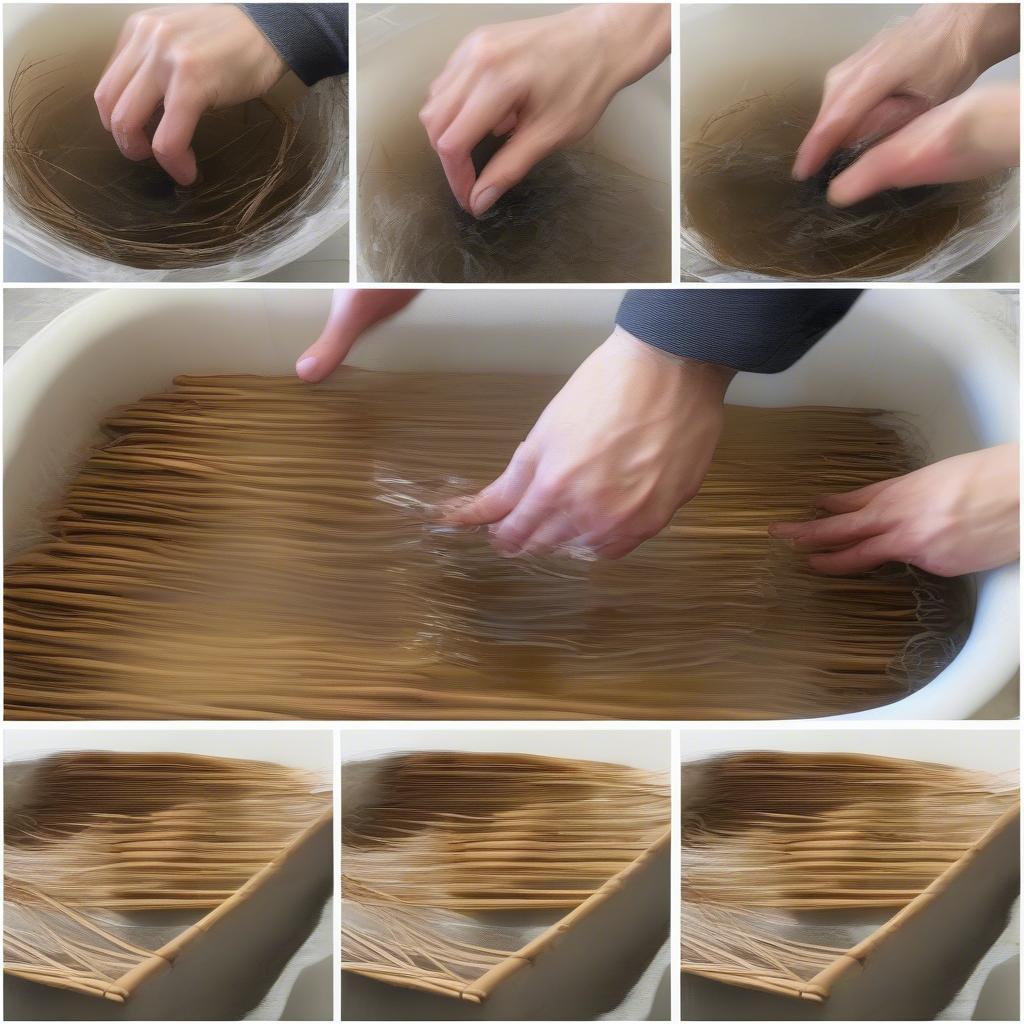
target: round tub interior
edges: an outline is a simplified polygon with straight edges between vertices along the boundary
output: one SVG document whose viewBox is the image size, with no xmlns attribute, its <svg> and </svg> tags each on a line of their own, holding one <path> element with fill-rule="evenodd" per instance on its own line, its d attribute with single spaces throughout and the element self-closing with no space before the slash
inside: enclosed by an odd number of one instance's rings
<svg viewBox="0 0 1024 1024">
<path fill-rule="evenodd" d="M 565 11 L 564 5 L 427 5 L 368 6 L 359 13 L 359 169 L 360 263 L 362 280 L 490 283 L 666 281 L 671 278 L 670 231 L 669 61 L 619 93 L 591 132 L 578 143 L 543 160 L 522 184 L 478 223 L 459 211 L 417 116 L 431 84 L 463 37 L 479 26 Z"/>
<path fill-rule="evenodd" d="M 948 193 L 905 190 L 902 208 L 889 201 L 870 201 L 820 225 L 833 239 L 829 246 L 806 239 L 816 206 L 788 180 L 788 166 L 817 108 L 825 71 L 849 56 L 885 26 L 912 13 L 917 6 L 892 4 L 762 5 L 754 19 L 745 5 L 712 4 L 683 7 L 680 28 L 682 188 L 682 279 L 733 281 L 820 279 L 1016 281 L 1018 277 L 1019 188 L 1016 173 L 992 188 L 969 183 Z M 979 82 L 1017 81 L 1019 61 L 1016 56 L 986 71 Z M 766 171 L 778 163 L 778 177 Z"/>
<path fill-rule="evenodd" d="M 7 13 L 4 37 L 5 90 L 9 113 L 4 135 L 7 160 L 5 240 L 20 254 L 71 278 L 106 281 L 241 280 L 268 273 L 297 260 L 348 225 L 348 136 L 347 87 L 345 77 L 326 79 L 310 90 L 289 73 L 264 97 L 204 115 L 193 139 L 200 175 L 195 187 L 179 189 L 154 160 L 126 161 L 100 122 L 92 96 L 125 19 L 144 6 L 111 4 L 27 4 Z"/>
</svg>

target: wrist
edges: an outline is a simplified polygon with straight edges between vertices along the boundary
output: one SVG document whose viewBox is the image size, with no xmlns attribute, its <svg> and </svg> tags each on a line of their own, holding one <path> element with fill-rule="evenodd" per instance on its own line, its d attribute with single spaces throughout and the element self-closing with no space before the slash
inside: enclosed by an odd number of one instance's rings
<svg viewBox="0 0 1024 1024">
<path fill-rule="evenodd" d="M 596 35 L 600 55 L 606 66 L 607 77 L 615 92 L 638 80 L 658 66 L 669 54 L 671 46 L 671 9 L 669 4 L 625 4 L 586 5 L 575 9 L 575 13 L 591 26 Z"/>
<path fill-rule="evenodd" d="M 973 65 L 973 77 L 980 75 L 983 71 L 1017 52 L 1019 39 L 1019 5 L 1006 3 L 978 4 L 967 3 L 950 5 L 950 16 L 953 20 L 951 35 L 962 33 L 967 43 L 968 58 Z"/>
<path fill-rule="evenodd" d="M 669 353 L 634 336 L 618 325 L 602 347 L 613 354 L 651 366 L 665 376 L 666 385 L 692 393 L 698 393 L 715 403 L 722 404 L 728 388 L 737 371 L 731 368 Z"/>
</svg>

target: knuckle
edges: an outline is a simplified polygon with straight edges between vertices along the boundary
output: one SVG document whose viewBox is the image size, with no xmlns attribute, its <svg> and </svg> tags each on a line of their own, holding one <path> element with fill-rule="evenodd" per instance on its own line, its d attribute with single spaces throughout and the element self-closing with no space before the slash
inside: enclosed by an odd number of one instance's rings
<svg viewBox="0 0 1024 1024">
<path fill-rule="evenodd" d="M 166 47 L 170 45 L 174 37 L 174 30 L 164 17 L 156 17 L 148 31 L 148 35 L 151 42 L 159 47 Z"/>
<path fill-rule="evenodd" d="M 192 74 L 197 71 L 198 57 L 194 49 L 189 45 L 178 43 L 170 47 L 168 51 L 168 58 L 177 73 Z"/>
<path fill-rule="evenodd" d="M 499 50 L 493 33 L 486 27 L 474 29 L 466 38 L 464 44 L 465 48 L 477 65 L 485 67 L 493 66 L 499 58 Z"/>
<path fill-rule="evenodd" d="M 851 72 L 851 66 L 845 61 L 830 68 L 826 73 L 824 79 L 824 85 L 826 90 L 834 90 L 842 85 L 847 79 Z"/>
<path fill-rule="evenodd" d="M 151 147 L 154 157 L 159 161 L 174 157 L 177 153 L 174 147 L 169 145 L 163 138 L 156 136 L 153 140 Z"/>
<path fill-rule="evenodd" d="M 434 147 L 439 156 L 446 159 L 452 159 L 456 157 L 458 152 L 458 147 L 448 136 L 443 135 L 435 141 Z"/>
<path fill-rule="evenodd" d="M 132 133 L 141 127 L 135 119 L 115 109 L 111 119 L 111 127 L 114 133 L 120 135 L 126 135 Z"/>
<path fill-rule="evenodd" d="M 142 11 L 131 14 L 126 21 L 126 25 L 131 31 L 146 34 L 151 30 L 158 17 L 153 11 Z"/>
</svg>

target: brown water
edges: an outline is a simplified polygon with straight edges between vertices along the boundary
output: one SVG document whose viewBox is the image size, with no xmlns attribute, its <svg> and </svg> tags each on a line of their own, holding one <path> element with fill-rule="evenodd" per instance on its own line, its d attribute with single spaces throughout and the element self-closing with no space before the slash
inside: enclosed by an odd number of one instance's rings
<svg viewBox="0 0 1024 1024">
<path fill-rule="evenodd" d="M 819 175 L 806 182 L 795 182 L 790 175 L 794 156 L 818 109 L 818 93 L 786 91 L 777 95 L 763 95 L 737 104 L 708 120 L 699 136 L 685 141 L 682 159 L 684 223 L 699 236 L 708 253 L 722 266 L 773 276 L 804 279 L 869 279 L 900 273 L 928 259 L 960 233 L 984 220 L 997 182 L 990 180 L 889 191 L 846 209 L 833 208 L 826 200 L 827 183 L 853 160 L 854 153 L 839 153 Z"/>
<path fill-rule="evenodd" d="M 67 489 L 50 537 L 8 564 L 5 571 L 6 713 L 15 718 L 769 718 L 850 712 L 889 703 L 934 677 L 954 656 L 967 620 L 964 585 L 893 565 L 860 577 L 832 578 L 811 573 L 804 557 L 768 536 L 769 523 L 813 516 L 815 495 L 856 488 L 915 468 L 915 445 L 868 409 L 728 409 L 724 435 L 702 490 L 659 536 L 617 562 L 498 557 L 481 532 L 446 529 L 431 507 L 446 495 L 471 493 L 497 476 L 562 381 L 538 376 L 351 372 L 319 388 L 289 378 L 193 377 L 111 414 L 104 426 L 110 442 L 93 451 Z"/>
</svg>

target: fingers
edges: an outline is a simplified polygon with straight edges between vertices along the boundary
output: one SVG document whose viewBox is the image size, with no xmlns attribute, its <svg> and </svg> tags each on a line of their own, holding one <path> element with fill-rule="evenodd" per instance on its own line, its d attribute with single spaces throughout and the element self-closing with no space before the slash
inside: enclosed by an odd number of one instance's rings
<svg viewBox="0 0 1024 1024">
<path fill-rule="evenodd" d="M 161 166 L 179 185 L 186 186 L 193 184 L 197 176 L 196 157 L 190 145 L 197 125 L 206 105 L 201 96 L 186 89 L 177 89 L 172 86 L 164 100 L 165 110 L 152 141 L 152 153 Z"/>
<path fill-rule="evenodd" d="M 500 122 L 494 127 L 493 132 L 497 137 L 505 136 L 512 132 L 516 128 L 518 120 L 516 112 L 511 112 Z"/>
<path fill-rule="evenodd" d="M 827 196 L 829 203 L 840 208 L 850 206 L 890 188 L 902 188 L 945 180 L 941 157 L 928 130 L 928 119 L 923 116 L 868 150 L 848 168 L 833 179 L 829 186 Z"/>
<path fill-rule="evenodd" d="M 500 554 L 511 557 L 524 553 L 525 546 L 531 537 L 545 524 L 550 521 L 555 512 L 546 497 L 536 487 L 531 487 L 510 513 L 491 529 L 492 544 Z"/>
<path fill-rule="evenodd" d="M 897 95 L 886 97 L 865 115 L 841 144 L 841 148 L 849 148 L 866 141 L 871 142 L 881 139 L 898 130 L 927 111 L 930 105 L 928 100 L 922 97 L 910 95 Z"/>
<path fill-rule="evenodd" d="M 143 63 L 115 104 L 110 119 L 110 130 L 118 147 L 126 158 L 136 161 L 146 159 L 152 155 L 151 145 L 144 130 L 163 98 L 164 88 Z"/>
<path fill-rule="evenodd" d="M 814 571 L 829 575 L 842 575 L 868 572 L 888 562 L 901 560 L 899 546 L 889 534 L 881 534 L 867 539 L 840 551 L 810 555 L 808 559 L 808 566 Z"/>
<path fill-rule="evenodd" d="M 111 131 L 111 122 L 114 109 L 126 88 L 137 73 L 141 62 L 141 57 L 134 46 L 119 50 L 115 55 L 101 77 L 94 93 L 94 99 L 104 130 Z"/>
<path fill-rule="evenodd" d="M 598 547 L 597 552 L 602 559 L 609 560 L 617 560 L 632 552 L 642 543 L 649 538 L 636 535 L 618 537 Z"/>
<path fill-rule="evenodd" d="M 554 511 L 544 518 L 533 532 L 520 543 L 520 553 L 538 556 L 548 554 L 564 547 L 577 539 L 577 532 L 570 518 L 561 513 Z"/>
<path fill-rule="evenodd" d="M 474 94 L 454 117 L 451 123 L 438 138 L 434 147 L 440 159 L 454 196 L 464 209 L 471 209 L 470 197 L 476 181 L 476 174 L 472 160 L 472 149 L 498 125 L 507 120 L 512 110 L 512 98 L 506 94 Z"/>
<path fill-rule="evenodd" d="M 890 90 L 889 79 L 880 77 L 871 65 L 853 76 L 839 69 L 829 73 L 822 104 L 816 119 L 800 146 L 792 170 L 793 177 L 799 181 L 806 180 L 821 170 L 829 158 L 855 130 L 863 118 L 886 97 Z"/>
<path fill-rule="evenodd" d="M 843 493 L 820 496 L 816 502 L 817 507 L 834 514 L 852 512 L 863 508 L 871 501 L 898 481 L 902 477 L 896 477 L 880 481 L 853 491 Z"/>
<path fill-rule="evenodd" d="M 830 183 L 828 201 L 839 207 L 849 206 L 886 189 L 975 179 L 1019 163 L 1019 91 L 1014 87 L 994 86 L 970 91 L 928 111 L 866 152 L 853 164 Z"/>
<path fill-rule="evenodd" d="M 334 293 L 327 321 L 319 337 L 298 359 L 295 367 L 297 376 L 306 382 L 315 383 L 322 381 L 340 365 L 364 332 L 376 324 L 394 315 L 407 306 L 419 293 L 419 289 L 338 289 Z"/>
<path fill-rule="evenodd" d="M 774 524 L 768 529 L 771 536 L 792 541 L 795 546 L 807 550 L 818 550 L 849 545 L 877 534 L 881 527 L 877 517 L 869 508 L 821 519 L 797 523 L 784 523 Z"/>
<path fill-rule="evenodd" d="M 454 525 L 469 527 L 492 524 L 505 519 L 513 510 L 526 492 L 534 476 L 535 462 L 521 444 L 503 474 L 468 501 L 451 506 L 445 517 L 445 521 Z"/>
<path fill-rule="evenodd" d="M 474 216 L 479 217 L 485 213 L 511 188 L 522 180 L 536 164 L 546 157 L 555 149 L 557 142 L 549 132 L 535 124 L 526 124 L 520 126 L 511 137 L 485 166 L 471 193 L 469 206 Z"/>
</svg>

